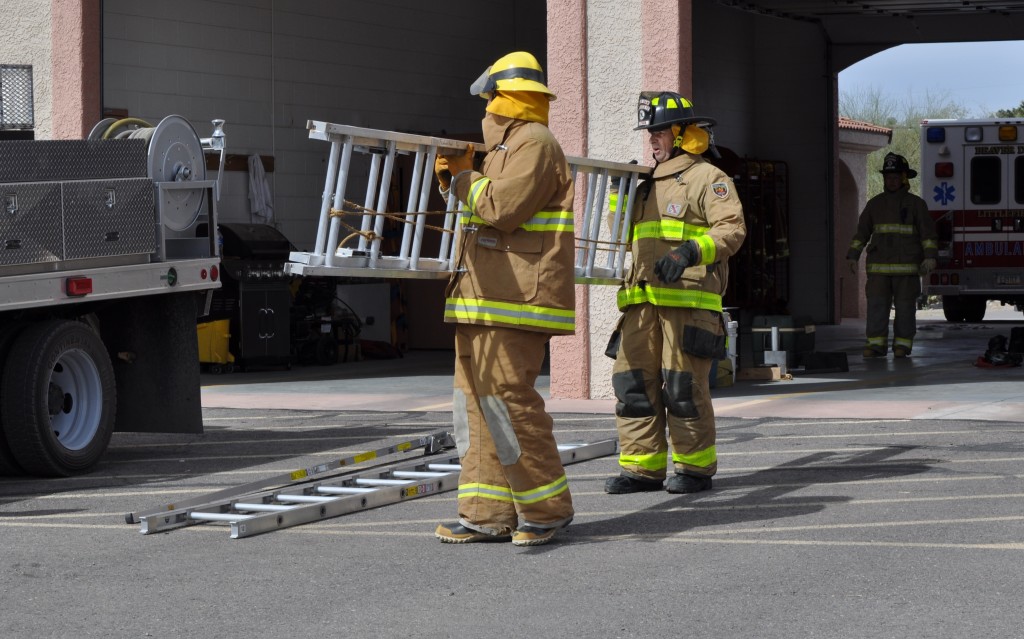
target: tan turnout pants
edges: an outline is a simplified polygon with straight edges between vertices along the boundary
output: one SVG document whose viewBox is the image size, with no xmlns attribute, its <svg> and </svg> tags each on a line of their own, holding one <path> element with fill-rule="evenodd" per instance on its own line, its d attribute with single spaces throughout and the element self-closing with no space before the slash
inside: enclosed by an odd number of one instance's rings
<svg viewBox="0 0 1024 639">
<path fill-rule="evenodd" d="M 620 466 L 627 475 L 656 480 L 664 479 L 670 462 L 676 471 L 711 476 L 717 471 L 716 435 L 715 421 L 709 386 L 709 375 L 713 360 L 715 339 L 722 340 L 723 332 L 719 314 L 707 310 L 665 307 L 645 303 L 627 307 L 620 325 L 620 341 L 613 370 L 613 385 L 618 402 L 616 406 L 616 421 L 620 445 Z"/>
<path fill-rule="evenodd" d="M 534 386 L 544 360 L 549 334 L 510 328 L 459 324 L 456 329 L 456 360 L 453 402 L 454 431 L 461 462 L 458 502 L 460 524 L 489 534 L 503 534 L 515 529 L 519 522 L 542 528 L 554 528 L 567 524 L 574 513 L 565 473 L 553 434 L 553 419 L 546 413 L 543 399 Z"/>
</svg>

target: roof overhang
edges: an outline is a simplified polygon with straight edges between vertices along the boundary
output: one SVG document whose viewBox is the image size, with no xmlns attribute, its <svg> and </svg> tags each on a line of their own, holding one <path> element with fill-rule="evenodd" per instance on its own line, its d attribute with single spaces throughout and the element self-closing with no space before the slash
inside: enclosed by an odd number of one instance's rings
<svg viewBox="0 0 1024 639">
<path fill-rule="evenodd" d="M 832 50 L 833 64 L 836 72 L 882 50 L 901 44 L 936 42 L 976 42 L 1024 39 L 1024 3 L 1000 0 L 717 0 L 721 5 L 771 18 L 809 22 L 819 26 Z"/>
</svg>

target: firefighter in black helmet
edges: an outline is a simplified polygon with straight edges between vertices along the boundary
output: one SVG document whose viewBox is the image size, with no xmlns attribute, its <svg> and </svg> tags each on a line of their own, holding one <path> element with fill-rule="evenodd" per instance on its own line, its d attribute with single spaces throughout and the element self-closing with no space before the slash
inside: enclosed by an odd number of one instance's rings
<svg viewBox="0 0 1024 639">
<path fill-rule="evenodd" d="M 918 176 L 904 157 L 894 153 L 889 153 L 884 157 L 882 169 L 884 191 L 870 199 L 861 214 L 847 256 L 850 272 L 856 276 L 860 255 L 866 250 L 867 281 L 865 288 L 867 303 L 865 358 L 885 357 L 888 349 L 889 315 L 891 307 L 895 309 L 893 324 L 893 357 L 902 358 L 910 355 L 916 330 L 916 309 L 921 290 L 920 277 L 935 269 L 937 253 L 937 232 L 924 200 L 910 192 L 908 180 Z"/>
<path fill-rule="evenodd" d="M 671 493 L 693 493 L 709 489 L 717 467 L 715 421 L 710 397 L 709 376 L 713 361 L 724 356 L 725 334 L 722 318 L 722 299 L 728 280 L 728 258 L 740 248 L 746 233 L 741 204 L 730 177 L 701 157 L 711 144 L 709 128 L 715 120 L 695 114 L 691 101 L 674 92 L 644 92 L 639 96 L 637 130 L 648 130 L 655 165 L 652 177 L 638 190 L 630 239 L 633 263 L 616 300 L 623 313 L 608 352 L 615 355 L 612 382 L 616 398 L 616 421 L 620 442 L 619 475 L 607 479 L 604 491 L 615 494 L 664 489 Z M 665 481 L 670 465 L 675 472 Z"/>
</svg>

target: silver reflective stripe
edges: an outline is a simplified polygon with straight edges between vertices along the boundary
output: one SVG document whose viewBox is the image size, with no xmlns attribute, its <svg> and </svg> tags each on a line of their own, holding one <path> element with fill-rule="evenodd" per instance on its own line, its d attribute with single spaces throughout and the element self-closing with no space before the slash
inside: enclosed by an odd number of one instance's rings
<svg viewBox="0 0 1024 639">
<path fill-rule="evenodd" d="M 499 460 L 502 465 L 511 465 L 516 463 L 521 456 L 521 450 L 506 404 L 497 396 L 485 396 L 480 398 L 480 405 L 497 452 Z"/>
<path fill-rule="evenodd" d="M 454 437 L 459 456 L 462 457 L 466 455 L 469 448 L 470 440 L 466 396 L 460 388 L 455 388 L 453 392 L 453 423 Z"/>
</svg>

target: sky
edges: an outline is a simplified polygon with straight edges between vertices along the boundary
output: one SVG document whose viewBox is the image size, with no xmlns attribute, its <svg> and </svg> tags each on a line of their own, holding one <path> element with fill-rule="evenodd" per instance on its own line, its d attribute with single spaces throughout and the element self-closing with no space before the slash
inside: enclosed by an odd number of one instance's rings
<svg viewBox="0 0 1024 639">
<path fill-rule="evenodd" d="M 847 68 L 839 74 L 839 88 L 842 93 L 875 88 L 884 95 L 914 104 L 923 104 L 926 91 L 936 96 L 945 94 L 969 110 L 968 118 L 986 116 L 997 110 L 1015 108 L 1024 100 L 1024 41 L 1006 41 L 1002 42 L 920 44 L 902 45 L 886 50 Z"/>
</svg>

